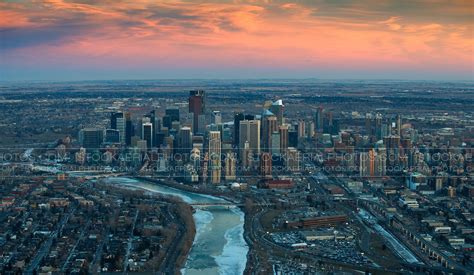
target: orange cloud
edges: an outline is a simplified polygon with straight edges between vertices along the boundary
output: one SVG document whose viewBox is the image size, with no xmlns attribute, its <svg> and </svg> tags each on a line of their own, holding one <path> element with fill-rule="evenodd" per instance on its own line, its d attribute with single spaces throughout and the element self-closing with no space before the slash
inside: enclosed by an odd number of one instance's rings
<svg viewBox="0 0 474 275">
<path fill-rule="evenodd" d="M 456 13 L 463 15 L 465 11 L 455 7 L 448 7 L 446 18 L 436 13 L 440 8 L 440 2 L 420 1 L 419 5 L 426 8 L 433 7 L 431 16 L 420 9 L 420 17 L 413 16 L 410 10 L 394 10 L 390 8 L 392 1 L 376 1 L 375 8 L 365 9 L 356 2 L 339 7 L 327 1 L 310 1 L 306 4 L 288 1 L 221 1 L 217 2 L 197 1 L 80 1 L 53 0 L 27 3 L 1 3 L 0 26 L 3 43 L 0 54 L 9 62 L 23 62 L 31 66 L 41 62 L 62 65 L 105 66 L 115 64 L 131 67 L 175 66 L 197 67 L 201 64 L 217 67 L 278 67 L 290 70 L 319 68 L 370 69 L 388 68 L 426 70 L 437 68 L 444 70 L 455 68 L 466 73 L 472 72 L 473 56 L 473 22 L 463 22 L 455 18 Z M 467 2 L 459 1 L 458 5 L 465 6 Z"/>
</svg>

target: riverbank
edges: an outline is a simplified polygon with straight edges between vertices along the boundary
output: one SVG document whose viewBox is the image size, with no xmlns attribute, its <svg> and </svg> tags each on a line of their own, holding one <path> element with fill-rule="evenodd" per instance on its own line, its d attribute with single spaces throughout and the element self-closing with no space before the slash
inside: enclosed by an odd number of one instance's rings
<svg viewBox="0 0 474 275">
<path fill-rule="evenodd" d="M 161 238 L 159 249 L 150 249 L 150 257 L 144 265 L 144 269 L 149 270 L 155 270 L 160 273 L 167 274 L 179 274 L 179 270 L 184 266 L 192 246 L 196 233 L 192 207 L 182 201 L 181 199 L 164 195 L 157 193 L 151 194 L 145 190 L 131 186 L 114 184 L 104 180 L 95 183 L 94 188 L 118 196 L 121 200 L 134 206 L 136 212 L 136 216 L 134 224 L 139 224 L 136 229 L 134 225 L 130 232 L 130 243 L 134 242 L 133 240 L 136 236 L 147 238 L 151 237 L 151 234 L 155 234 Z M 150 223 L 150 219 L 158 220 L 157 224 Z M 129 254 L 128 252 L 124 262 L 128 263 L 127 259 Z M 134 249 L 130 244 L 128 250 Z M 146 214 L 151 212 L 156 213 L 149 215 Z M 158 213 L 155 209 L 159 209 Z"/>
<path fill-rule="evenodd" d="M 228 197 L 229 194 L 227 193 L 222 192 L 218 192 L 213 189 L 197 189 L 187 185 L 174 182 L 170 180 L 162 180 L 154 178 L 137 176 L 135 176 L 132 178 L 139 180 L 166 186 L 169 187 L 177 189 L 182 191 L 195 193 L 198 194 L 210 196 L 217 197 L 232 203 L 239 203 L 238 199 L 233 199 Z"/>
<path fill-rule="evenodd" d="M 248 250 L 247 242 L 244 239 L 244 213 L 237 207 L 209 206 L 211 207 L 197 208 L 193 216 L 196 228 L 196 233 L 192 247 L 182 271 L 185 275 L 237 274 L 243 274 L 246 266 Z M 107 181 L 114 184 L 118 184 L 142 190 L 167 196 L 173 196 L 180 197 L 185 203 L 190 204 L 196 203 L 201 204 L 211 204 L 222 202 L 224 198 L 207 194 L 201 194 L 190 191 L 186 191 L 182 190 L 175 185 L 164 184 L 160 181 L 155 182 L 153 179 L 142 180 L 135 178 L 109 178 Z"/>
</svg>

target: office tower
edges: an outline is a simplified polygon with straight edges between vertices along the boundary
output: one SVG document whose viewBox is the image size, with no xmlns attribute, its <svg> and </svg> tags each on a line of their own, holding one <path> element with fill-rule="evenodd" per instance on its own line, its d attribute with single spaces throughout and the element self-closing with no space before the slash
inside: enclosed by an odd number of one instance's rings
<svg viewBox="0 0 474 275">
<path fill-rule="evenodd" d="M 175 137 L 173 136 L 166 136 L 164 140 L 164 144 L 162 145 L 163 151 L 163 152 L 166 156 L 167 159 L 171 159 L 173 153 L 175 148 L 174 143 L 175 145 Z"/>
<path fill-rule="evenodd" d="M 123 117 L 123 113 L 121 112 L 113 112 L 112 114 L 111 112 L 110 123 L 111 123 L 110 126 L 111 129 L 117 129 L 117 119 Z"/>
<path fill-rule="evenodd" d="M 117 119 L 117 130 L 119 130 L 120 138 L 120 142 L 124 144 L 125 144 L 126 138 L 126 123 L 125 118 L 126 117 L 122 116 L 118 118 Z"/>
<path fill-rule="evenodd" d="M 366 113 L 365 120 L 365 128 L 367 135 L 374 135 L 373 118 L 371 113 Z"/>
<path fill-rule="evenodd" d="M 235 180 L 236 178 L 236 157 L 234 153 L 229 152 L 226 154 L 225 165 L 225 179 L 226 181 Z"/>
<path fill-rule="evenodd" d="M 200 171 L 201 167 L 201 151 L 197 148 L 193 148 L 191 152 L 190 159 L 190 161 L 195 171 Z"/>
<path fill-rule="evenodd" d="M 393 166 L 398 164 L 399 163 L 400 151 L 400 136 L 394 135 L 388 135 L 390 136 L 385 136 L 383 139 L 383 143 L 385 146 L 387 155 L 389 160 L 389 166 L 393 167 Z"/>
<path fill-rule="evenodd" d="M 203 154 L 205 155 L 204 156 L 201 163 L 202 170 L 201 171 L 201 177 L 202 183 L 205 185 L 207 183 L 208 175 L 209 158 L 209 153 L 207 152 Z"/>
<path fill-rule="evenodd" d="M 322 115 L 324 116 L 323 123 L 323 132 L 331 134 L 333 131 L 333 113 L 331 112 L 326 112 Z"/>
<path fill-rule="evenodd" d="M 139 140 L 136 142 L 136 146 L 139 152 L 142 153 L 146 153 L 146 152 L 149 147 L 147 145 L 147 141 L 145 140 Z"/>
<path fill-rule="evenodd" d="M 246 140 L 240 148 L 240 152 L 242 162 L 242 166 L 244 171 L 249 169 L 252 165 L 252 157 L 253 159 L 251 148 L 250 150 L 250 145 L 249 141 Z"/>
<path fill-rule="evenodd" d="M 201 133 L 201 134 L 206 132 L 206 118 L 205 114 L 202 114 L 198 116 L 198 122 L 197 133 Z"/>
<path fill-rule="evenodd" d="M 172 120 L 171 116 L 165 115 L 162 119 L 163 123 L 163 127 L 165 127 L 169 129 L 173 128 L 172 127 Z"/>
<path fill-rule="evenodd" d="M 219 111 L 213 111 L 212 114 L 212 119 L 211 123 L 217 125 L 222 123 L 222 121 L 221 112 Z"/>
<path fill-rule="evenodd" d="M 285 154 L 288 147 L 289 141 L 289 132 L 288 130 L 289 126 L 285 124 L 286 125 L 282 125 L 279 127 L 280 141 L 280 154 Z"/>
<path fill-rule="evenodd" d="M 236 147 L 240 145 L 239 140 L 240 134 L 240 121 L 244 120 L 244 114 L 242 113 L 236 113 L 234 116 L 234 122 L 233 141 L 233 145 Z"/>
<path fill-rule="evenodd" d="M 288 147 L 297 147 L 298 145 L 298 133 L 297 131 L 292 129 L 293 130 L 288 131 Z"/>
<path fill-rule="evenodd" d="M 381 138 L 377 140 L 384 139 L 382 138 L 391 134 L 391 126 L 387 121 L 383 121 L 382 123 L 381 132 Z"/>
<path fill-rule="evenodd" d="M 201 90 L 192 90 L 194 91 L 190 91 L 189 102 L 189 113 L 193 113 L 193 132 L 196 133 L 203 133 L 198 131 L 203 128 L 199 127 L 200 120 L 199 116 L 201 115 L 205 115 L 205 91 Z"/>
<path fill-rule="evenodd" d="M 171 122 L 178 121 L 179 123 L 180 119 L 180 113 L 178 108 L 176 107 L 168 107 L 170 108 L 166 108 L 165 113 L 166 116 L 170 117 Z"/>
<path fill-rule="evenodd" d="M 340 130 L 340 119 L 338 118 L 334 118 L 332 121 L 332 125 L 330 131 L 331 134 L 334 135 L 338 135 Z"/>
<path fill-rule="evenodd" d="M 359 172 L 361 177 L 372 177 L 374 174 L 374 153 L 372 149 L 367 152 L 361 152 L 360 154 L 359 167 Z"/>
<path fill-rule="evenodd" d="M 142 129 L 141 134 L 142 132 L 141 138 L 147 142 L 147 147 L 148 149 L 152 148 L 153 144 L 153 126 L 151 122 L 145 122 L 143 123 L 142 124 Z"/>
<path fill-rule="evenodd" d="M 299 171 L 299 167 L 300 157 L 299 152 L 296 148 L 292 147 L 288 147 L 285 159 L 286 161 L 286 167 L 288 171 Z"/>
<path fill-rule="evenodd" d="M 397 126 L 396 135 L 397 135 L 401 137 L 401 130 L 402 124 L 401 115 L 397 114 L 396 119 L 396 128 Z"/>
<path fill-rule="evenodd" d="M 298 129 L 297 128 L 298 134 L 298 139 L 302 139 L 306 138 L 306 132 L 305 121 L 303 120 L 299 120 L 297 125 Z"/>
<path fill-rule="evenodd" d="M 271 178 L 272 176 L 272 157 L 270 153 L 266 152 L 265 152 L 261 154 L 260 159 L 260 175 L 264 178 Z"/>
<path fill-rule="evenodd" d="M 174 131 L 175 129 L 175 132 L 178 132 L 179 131 L 181 126 L 179 121 L 173 121 L 171 127 Z"/>
<path fill-rule="evenodd" d="M 221 180 L 221 139 L 220 132 L 218 131 L 210 131 L 209 134 L 209 147 L 208 145 L 209 151 L 209 158 L 210 162 L 209 166 L 210 170 L 210 179 L 211 183 L 215 184 L 219 184 Z"/>
<path fill-rule="evenodd" d="M 179 152 L 186 155 L 190 154 L 191 148 L 192 150 L 192 135 L 191 128 L 186 126 L 180 129 L 179 136 Z"/>
<path fill-rule="evenodd" d="M 316 130 L 318 133 L 322 133 L 323 131 L 324 120 L 323 117 L 323 109 L 322 107 L 318 107 L 315 113 L 315 119 L 314 119 Z"/>
<path fill-rule="evenodd" d="M 272 103 L 269 110 L 277 117 L 277 121 L 278 125 L 280 125 L 284 124 L 284 106 L 282 100 L 276 100 L 276 101 Z"/>
<path fill-rule="evenodd" d="M 85 128 L 80 130 L 79 135 L 79 140 L 82 146 L 83 147 L 90 150 L 98 150 L 103 141 L 104 130 L 103 129 L 93 128 Z"/>
<path fill-rule="evenodd" d="M 223 143 L 225 143 L 231 145 L 232 143 L 232 133 L 231 128 L 227 125 L 226 124 L 222 130 L 222 137 Z"/>
<path fill-rule="evenodd" d="M 144 115 L 142 119 L 142 123 L 147 122 L 151 123 L 152 125 L 152 132 L 153 142 L 152 146 L 154 147 L 156 146 L 154 138 L 157 131 L 157 121 L 158 119 L 156 115 L 156 111 L 155 110 L 151 110 L 149 113 Z M 148 149 L 151 148 L 150 146 Z"/>
<path fill-rule="evenodd" d="M 387 158 L 386 149 L 383 143 L 379 141 L 376 145 L 375 151 L 374 162 L 374 176 L 378 177 L 382 177 L 386 175 L 387 167 Z"/>
<path fill-rule="evenodd" d="M 162 132 L 160 132 L 155 135 L 155 142 L 157 147 L 159 147 L 164 144 L 165 137 L 167 136 L 166 133 Z M 167 133 L 167 128 L 166 131 Z"/>
<path fill-rule="evenodd" d="M 252 154 L 260 155 L 260 121 L 258 120 L 242 120 L 244 121 L 240 121 L 240 128 L 239 132 L 240 136 L 239 138 L 240 144 L 239 148 L 244 148 L 245 141 L 249 143 L 249 148 L 247 149 L 251 150 Z"/>
<path fill-rule="evenodd" d="M 105 132 L 105 142 L 108 143 L 120 143 L 120 131 L 115 129 L 106 129 Z"/>
<path fill-rule="evenodd" d="M 307 135 L 309 138 L 313 138 L 315 135 L 315 125 L 313 121 L 309 121 L 308 124 Z"/>
<path fill-rule="evenodd" d="M 125 144 L 128 146 L 132 145 L 131 144 L 131 138 L 134 134 L 133 123 L 132 125 L 131 114 L 128 112 L 126 112 L 125 115 Z"/>
<path fill-rule="evenodd" d="M 276 116 L 272 113 L 270 111 L 266 110 L 263 115 L 262 120 L 262 150 L 266 152 L 269 152 L 271 147 L 271 141 L 272 133 L 276 131 L 277 131 L 277 120 Z"/>
<path fill-rule="evenodd" d="M 377 139 L 377 140 L 381 140 L 383 137 L 383 131 L 382 127 L 383 123 L 383 119 L 382 114 L 378 113 L 377 113 L 375 117 L 375 128 L 374 126 L 375 131 L 375 135 Z"/>
<path fill-rule="evenodd" d="M 111 129 L 118 130 L 119 132 L 120 138 L 120 142 L 125 144 L 126 142 L 126 118 L 123 112 L 117 112 L 111 114 Z"/>
<path fill-rule="evenodd" d="M 278 132 L 273 132 L 271 136 L 271 147 L 270 151 L 272 154 L 273 155 L 280 155 L 280 147 L 281 149 L 280 140 L 280 133 Z"/>
</svg>

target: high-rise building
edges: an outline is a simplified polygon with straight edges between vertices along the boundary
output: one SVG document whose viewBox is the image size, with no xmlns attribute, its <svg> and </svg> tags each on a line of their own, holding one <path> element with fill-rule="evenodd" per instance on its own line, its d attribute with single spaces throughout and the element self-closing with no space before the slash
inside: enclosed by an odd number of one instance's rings
<svg viewBox="0 0 474 275">
<path fill-rule="evenodd" d="M 108 143 L 120 143 L 120 131 L 115 129 L 106 129 L 105 132 L 105 142 Z"/>
<path fill-rule="evenodd" d="M 288 147 L 289 141 L 289 126 L 285 124 L 286 125 L 282 125 L 279 127 L 280 141 L 280 154 L 285 154 Z"/>
<path fill-rule="evenodd" d="M 190 91 L 189 102 L 189 113 L 193 113 L 193 131 L 194 133 L 198 133 L 200 128 L 199 125 L 200 120 L 199 117 L 201 115 L 205 115 L 205 91 L 201 90 L 192 90 L 194 91 Z"/>
<path fill-rule="evenodd" d="M 250 144 L 249 141 L 246 140 L 243 144 L 240 149 L 240 157 L 242 161 L 242 164 L 243 170 L 247 170 L 248 169 L 252 166 L 252 162 L 253 158 L 252 152 L 250 148 Z"/>
<path fill-rule="evenodd" d="M 201 151 L 197 148 L 193 148 L 191 152 L 190 159 L 190 161 L 195 171 L 199 172 L 201 168 Z"/>
<path fill-rule="evenodd" d="M 397 114 L 396 119 L 396 125 L 397 129 L 396 134 L 397 135 L 400 137 L 401 136 L 401 132 L 402 122 L 401 115 Z"/>
<path fill-rule="evenodd" d="M 398 165 L 399 161 L 400 153 L 400 136 L 394 135 L 390 135 L 383 137 L 383 143 L 385 146 L 387 155 L 389 160 L 389 166 L 393 167 L 394 165 Z"/>
<path fill-rule="evenodd" d="M 360 153 L 359 168 L 359 172 L 361 177 L 382 177 L 386 175 L 386 163 L 387 157 L 386 159 L 385 149 L 380 142 L 378 149 L 371 149 L 367 152 Z"/>
<path fill-rule="evenodd" d="M 249 149 L 253 154 L 260 155 L 260 120 L 241 120 L 240 123 L 239 138 L 240 144 L 239 148 L 244 148 L 245 141 L 249 143 Z"/>
<path fill-rule="evenodd" d="M 272 103 L 269 110 L 277 117 L 277 121 L 278 125 L 280 125 L 284 124 L 284 106 L 282 100 L 280 99 L 281 100 L 276 100 L 276 101 Z"/>
<path fill-rule="evenodd" d="M 272 156 L 270 153 L 266 152 L 265 152 L 261 154 L 260 159 L 260 175 L 264 178 L 271 178 L 272 176 Z"/>
<path fill-rule="evenodd" d="M 117 130 L 119 131 L 120 141 L 121 143 L 125 144 L 126 142 L 126 118 L 124 113 L 122 112 L 116 112 L 111 114 L 111 129 Z"/>
<path fill-rule="evenodd" d="M 131 138 L 134 134 L 133 123 L 132 125 L 131 115 L 128 111 L 126 114 L 125 112 L 125 144 L 128 146 L 132 145 L 131 144 Z"/>
<path fill-rule="evenodd" d="M 315 119 L 314 119 L 316 130 L 318 133 L 322 133 L 323 129 L 324 122 L 323 121 L 323 109 L 322 107 L 318 107 L 315 113 Z"/>
<path fill-rule="evenodd" d="M 382 177 L 386 175 L 387 167 L 387 158 L 386 149 L 383 143 L 379 141 L 376 145 L 375 151 L 374 168 L 374 176 L 378 177 Z"/>
<path fill-rule="evenodd" d="M 372 149 L 367 152 L 361 152 L 359 156 L 359 169 L 360 177 L 372 177 L 374 173 L 373 153 Z"/>
<path fill-rule="evenodd" d="M 239 140 L 240 134 L 240 121 L 244 120 L 244 114 L 242 113 L 236 113 L 234 116 L 234 122 L 233 141 L 233 145 L 236 147 L 240 145 Z"/>
<path fill-rule="evenodd" d="M 179 108 L 175 107 L 167 107 L 165 111 L 165 115 L 170 117 L 171 122 L 178 121 L 179 123 L 180 119 L 180 115 Z"/>
<path fill-rule="evenodd" d="M 146 123 L 142 123 L 142 132 L 141 130 L 142 135 L 141 138 L 147 142 L 147 149 L 152 148 L 153 144 L 153 126 L 151 122 L 144 122 Z"/>
<path fill-rule="evenodd" d="M 211 183 L 215 184 L 219 184 L 221 180 L 221 139 L 220 132 L 218 131 L 210 131 L 209 134 L 209 159 L 210 165 L 209 163 L 210 171 L 210 179 Z"/>
<path fill-rule="evenodd" d="M 323 122 L 323 132 L 331 134 L 333 131 L 333 113 L 332 111 L 328 111 L 323 114 L 324 117 Z"/>
<path fill-rule="evenodd" d="M 300 169 L 300 165 L 299 167 L 300 161 L 300 156 L 299 152 L 296 148 L 292 147 L 290 147 L 287 149 L 286 158 L 285 156 L 286 163 L 286 167 L 288 171 L 294 171 L 292 172 L 299 171 Z"/>
<path fill-rule="evenodd" d="M 180 129 L 179 136 L 179 149 L 180 153 L 187 154 L 185 155 L 190 154 L 190 152 L 192 148 L 192 135 L 191 128 L 186 126 Z"/>
<path fill-rule="evenodd" d="M 270 152 L 273 153 L 271 154 L 276 156 L 280 155 L 281 149 L 280 140 L 280 133 L 278 132 L 273 132 L 271 136 L 272 141 L 271 143 L 271 147 Z"/>
<path fill-rule="evenodd" d="M 306 132 L 305 121 L 303 120 L 299 120 L 297 125 L 298 127 L 297 132 L 298 130 L 298 139 L 302 139 L 306 138 Z"/>
<path fill-rule="evenodd" d="M 212 114 L 212 119 L 211 123 L 217 125 L 222 123 L 222 121 L 221 112 L 219 111 L 213 111 Z"/>
<path fill-rule="evenodd" d="M 172 127 L 172 117 L 168 115 L 164 115 L 162 119 L 163 123 L 163 127 L 165 127 L 169 129 L 173 128 Z"/>
<path fill-rule="evenodd" d="M 313 138 L 315 135 L 315 125 L 313 121 L 309 121 L 308 124 L 307 135 L 309 138 Z"/>
<path fill-rule="evenodd" d="M 79 135 L 79 140 L 82 146 L 83 147 L 90 150 L 98 150 L 103 141 L 104 131 L 103 129 L 95 128 L 85 128 L 80 130 Z"/>
<path fill-rule="evenodd" d="M 366 113 L 365 120 L 365 128 L 367 135 L 374 135 L 373 119 L 372 114 L 370 113 Z"/>
<path fill-rule="evenodd" d="M 229 152 L 226 154 L 225 163 L 225 179 L 226 181 L 235 180 L 236 178 L 236 158 L 234 153 Z"/>
<path fill-rule="evenodd" d="M 263 115 L 262 120 L 262 150 L 266 152 L 270 151 L 271 145 L 272 139 L 271 141 L 272 133 L 276 131 L 277 131 L 277 120 L 276 116 L 272 113 L 270 111 L 266 110 Z"/>
<path fill-rule="evenodd" d="M 299 138 L 298 139 L 298 134 L 297 130 L 293 129 L 288 131 L 288 147 L 296 147 L 298 146 L 298 142 Z"/>
<path fill-rule="evenodd" d="M 118 118 L 123 117 L 123 113 L 121 112 L 113 112 L 112 114 L 111 112 L 110 120 L 110 124 L 111 122 L 110 127 L 112 129 L 117 129 L 117 120 Z"/>
<path fill-rule="evenodd" d="M 377 140 L 381 140 L 383 137 L 384 136 L 382 127 L 383 125 L 383 119 L 382 114 L 378 113 L 377 113 L 375 117 L 375 128 L 374 126 L 375 131 L 375 135 L 377 139 Z"/>
<path fill-rule="evenodd" d="M 198 122 L 197 133 L 205 133 L 206 129 L 206 118 L 205 114 L 200 114 L 202 115 L 198 115 Z"/>
</svg>

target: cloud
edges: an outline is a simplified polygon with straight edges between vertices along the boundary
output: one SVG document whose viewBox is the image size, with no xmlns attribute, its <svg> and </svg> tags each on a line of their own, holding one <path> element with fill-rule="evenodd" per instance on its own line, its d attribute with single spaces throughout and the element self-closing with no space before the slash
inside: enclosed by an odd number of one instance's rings
<svg viewBox="0 0 474 275">
<path fill-rule="evenodd" d="M 472 70 L 473 56 L 472 18 L 466 17 L 466 8 L 473 7 L 469 1 L 454 1 L 449 3 L 432 0 L 397 1 L 387 0 L 345 1 L 314 0 L 300 1 L 236 1 L 232 0 L 198 1 L 182 1 L 174 0 L 156 1 L 86 0 L 78 1 L 51 0 L 45 1 L 0 2 L 0 53 L 4 66 L 33 67 L 42 64 L 46 66 L 114 69 L 119 66 L 154 69 L 171 67 L 188 68 L 198 68 L 203 65 L 213 69 L 226 68 L 280 68 L 290 70 L 312 70 L 324 68 L 367 69 L 379 70 L 385 68 L 429 70 L 437 67 L 440 71 L 455 67 L 463 69 L 467 73 Z"/>
<path fill-rule="evenodd" d="M 388 19 L 380 22 L 379 23 L 386 25 L 390 30 L 395 31 L 399 30 L 403 27 L 398 23 L 397 23 L 400 19 L 401 18 L 397 16 L 393 16 Z"/>
</svg>

